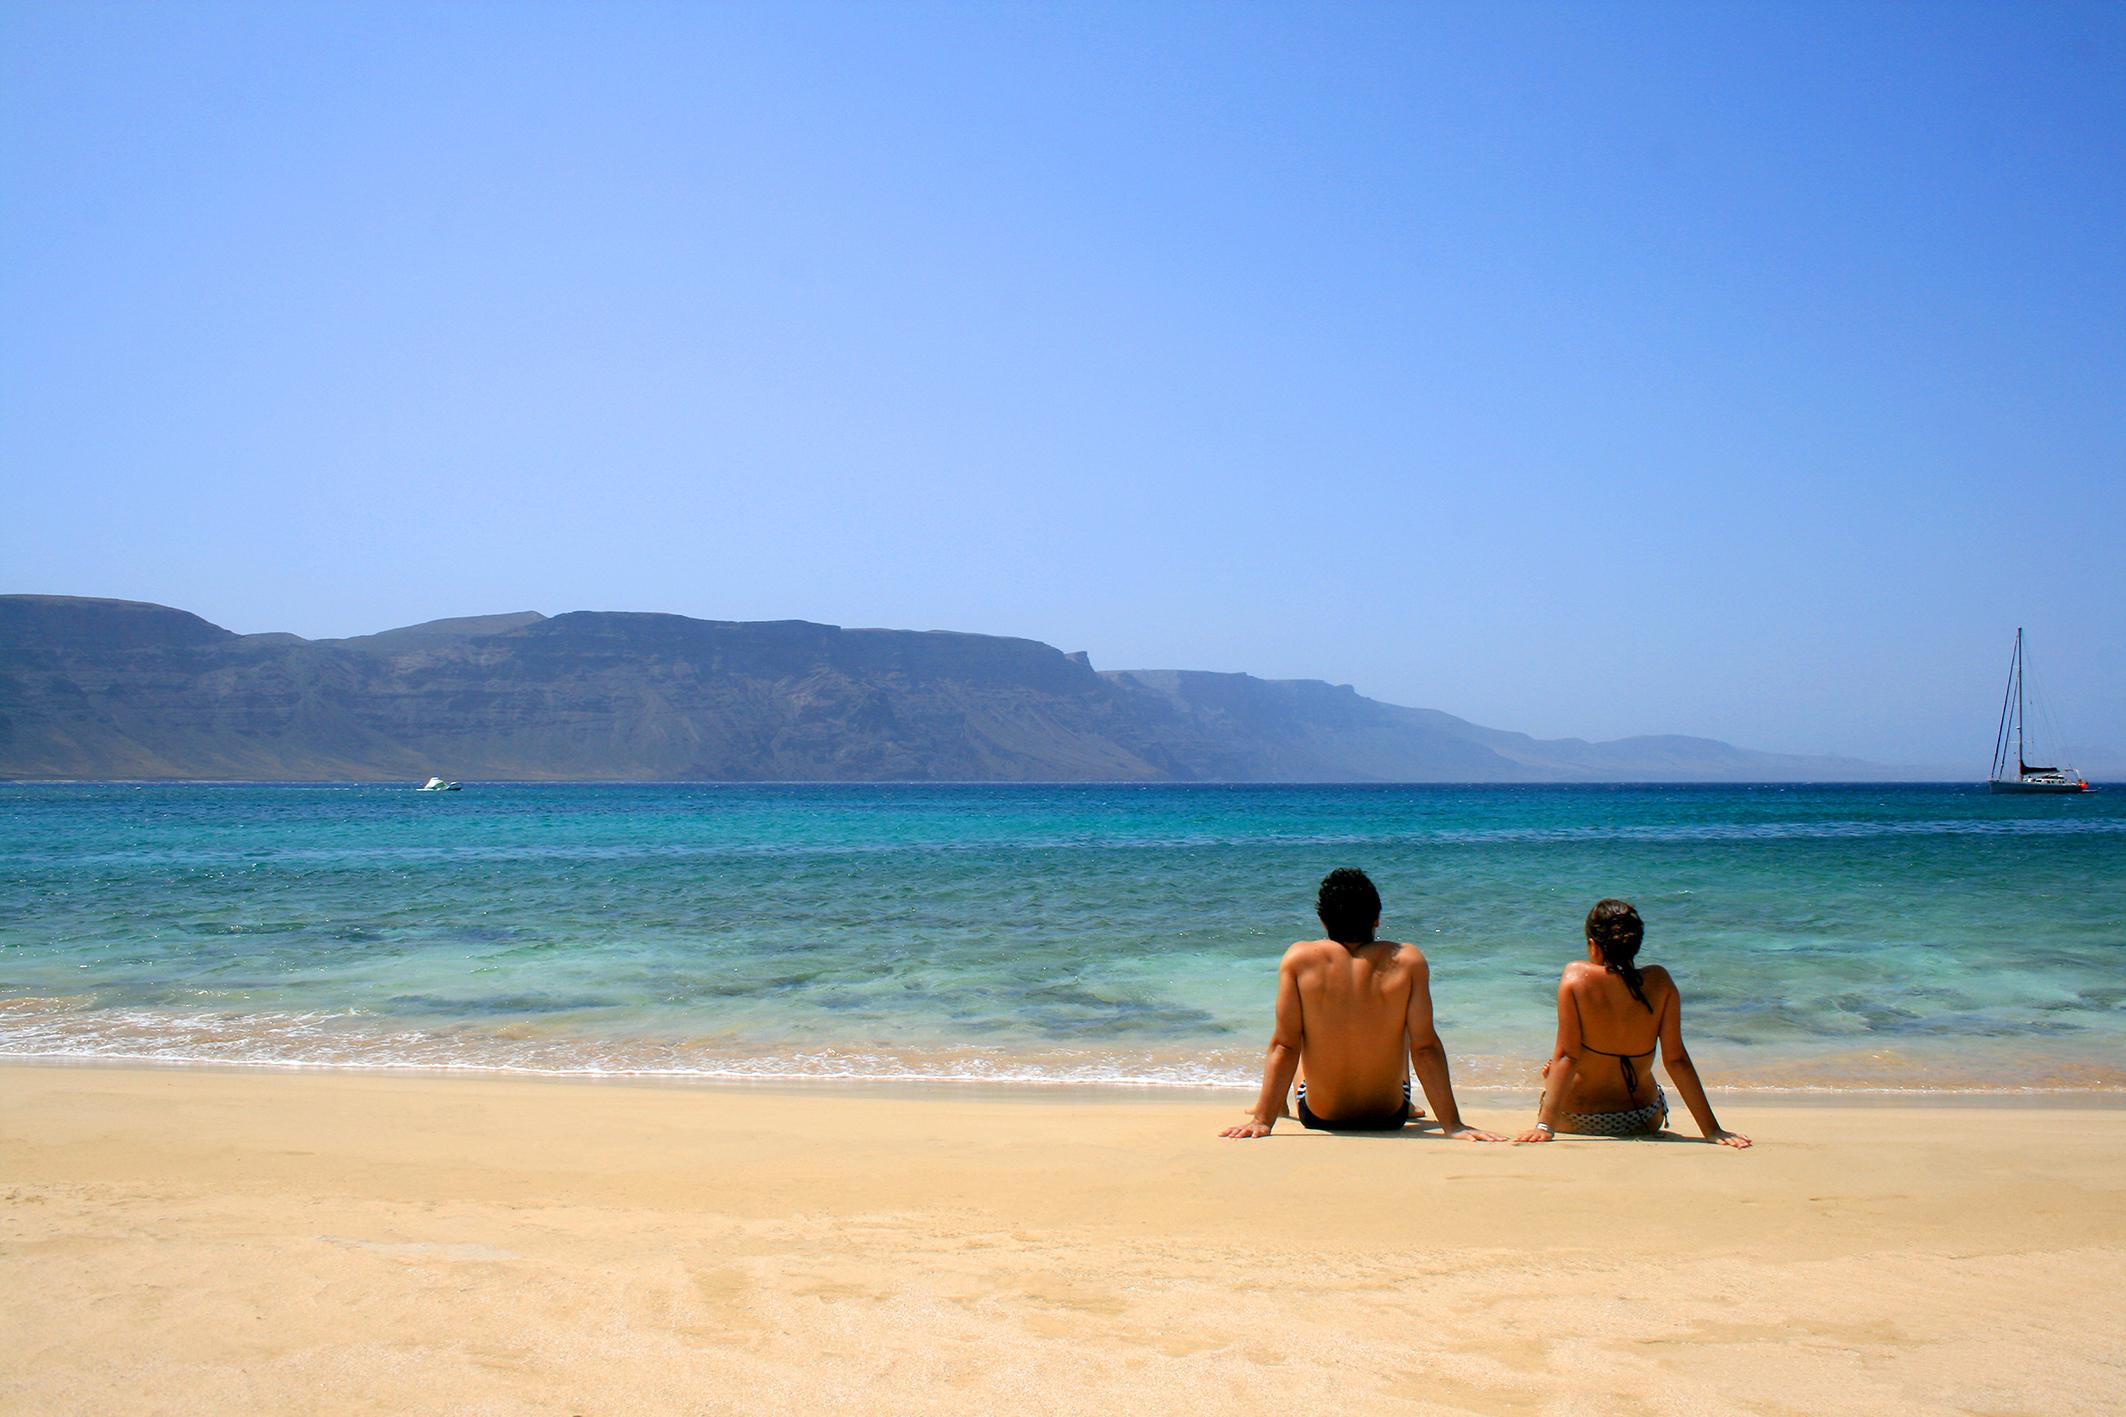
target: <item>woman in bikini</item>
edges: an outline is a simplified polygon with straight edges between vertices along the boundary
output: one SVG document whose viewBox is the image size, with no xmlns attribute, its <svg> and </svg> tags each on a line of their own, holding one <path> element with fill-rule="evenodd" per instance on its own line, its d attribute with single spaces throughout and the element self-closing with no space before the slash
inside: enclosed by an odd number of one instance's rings
<svg viewBox="0 0 2126 1417">
<path fill-rule="evenodd" d="M 1611 1136 L 1653 1135 L 1667 1125 L 1667 1100 L 1650 1073 L 1657 1046 L 1669 1074 L 1707 1141 L 1745 1149 L 1750 1139 L 1720 1127 L 1682 1040 L 1679 993 L 1666 968 L 1651 966 L 1642 971 L 1634 963 L 1643 938 L 1643 924 L 1636 910 L 1625 900 L 1606 899 L 1597 903 L 1586 918 L 1587 959 L 1566 965 L 1558 990 L 1558 1033 L 1553 1057 L 1543 1070 L 1545 1084 L 1536 1125 L 1516 1140 L 1521 1143 L 1548 1142 L 1559 1132 Z"/>
</svg>

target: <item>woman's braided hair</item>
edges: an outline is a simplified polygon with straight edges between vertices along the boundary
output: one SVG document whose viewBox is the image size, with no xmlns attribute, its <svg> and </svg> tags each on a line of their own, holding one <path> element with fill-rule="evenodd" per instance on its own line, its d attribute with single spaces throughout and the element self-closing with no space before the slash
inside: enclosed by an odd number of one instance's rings
<svg viewBox="0 0 2126 1417">
<path fill-rule="evenodd" d="M 1607 971 L 1621 977 L 1634 998 L 1652 1013 L 1652 1008 L 1643 990 L 1641 972 L 1633 963 L 1643 941 L 1644 927 L 1638 912 L 1629 902 L 1615 898 L 1607 898 L 1598 902 L 1587 915 L 1585 925 L 1586 938 L 1597 946 Z"/>
</svg>

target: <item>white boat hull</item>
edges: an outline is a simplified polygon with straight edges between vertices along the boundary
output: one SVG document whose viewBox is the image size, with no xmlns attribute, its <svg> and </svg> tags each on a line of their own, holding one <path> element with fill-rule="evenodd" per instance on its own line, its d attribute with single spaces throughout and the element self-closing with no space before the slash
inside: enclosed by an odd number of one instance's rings
<svg viewBox="0 0 2126 1417">
<path fill-rule="evenodd" d="M 2035 778 L 2018 780 L 2006 780 L 1996 779 L 1989 782 L 1989 790 L 1996 794 L 2026 794 L 2030 795 L 2047 794 L 2051 795 L 2080 793 L 2092 790 L 2085 781 L 2062 778 Z"/>
</svg>

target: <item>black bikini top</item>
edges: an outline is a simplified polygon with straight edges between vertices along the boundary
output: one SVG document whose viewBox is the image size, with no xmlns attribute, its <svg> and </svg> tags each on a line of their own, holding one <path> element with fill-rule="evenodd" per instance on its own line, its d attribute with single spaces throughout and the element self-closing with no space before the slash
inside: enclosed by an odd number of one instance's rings
<svg viewBox="0 0 2126 1417">
<path fill-rule="evenodd" d="M 1636 1098 L 1638 1083 L 1638 1074 L 1635 1059 L 1642 1056 L 1651 1059 L 1657 1048 L 1651 1048 L 1630 1054 L 1609 1053 L 1584 1044 L 1583 1038 L 1582 1051 L 1618 1059 L 1627 1093 Z"/>
</svg>

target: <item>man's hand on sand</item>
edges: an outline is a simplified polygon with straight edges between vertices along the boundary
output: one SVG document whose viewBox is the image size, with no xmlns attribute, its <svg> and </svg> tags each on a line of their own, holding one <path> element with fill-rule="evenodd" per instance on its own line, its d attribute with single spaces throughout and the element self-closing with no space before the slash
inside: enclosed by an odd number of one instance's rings
<svg viewBox="0 0 2126 1417">
<path fill-rule="evenodd" d="M 1449 1139 L 1483 1142 L 1503 1142 L 1508 1139 L 1500 1135 L 1465 1125 L 1459 1125 L 1453 1128 L 1443 1128 L 1442 1135 Z"/>
<path fill-rule="evenodd" d="M 1273 1123 L 1250 1119 L 1250 1121 L 1224 1129 L 1219 1133 L 1220 1137 L 1231 1139 L 1257 1139 L 1271 1135 Z"/>
<path fill-rule="evenodd" d="M 1717 1129 L 1704 1137 L 1707 1142 L 1733 1147 L 1737 1149 L 1748 1149 L 1752 1144 L 1751 1139 L 1744 1135 L 1723 1129 Z"/>
</svg>

